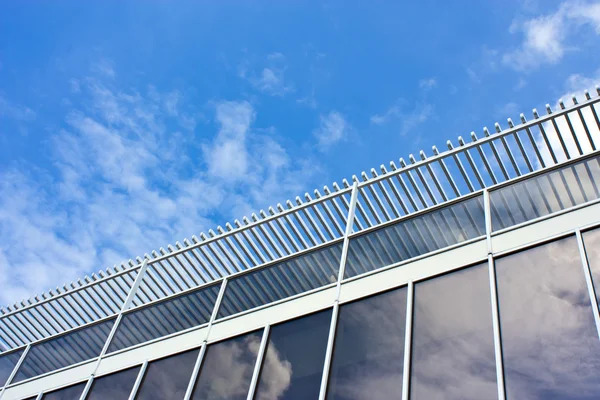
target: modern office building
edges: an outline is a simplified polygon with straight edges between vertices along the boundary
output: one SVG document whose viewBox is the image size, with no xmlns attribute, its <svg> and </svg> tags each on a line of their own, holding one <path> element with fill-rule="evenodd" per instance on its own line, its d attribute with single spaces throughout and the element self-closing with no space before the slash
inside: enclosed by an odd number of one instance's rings
<svg viewBox="0 0 600 400">
<path fill-rule="evenodd" d="M 502 127 L 447 144 L 447 150 L 400 161 L 305 196 L 200 235 L 5 308 L 0 311 L 0 399 L 209 399 L 308 400 L 471 399 L 600 399 L 600 249 L 600 122 L 597 109 L 600 93 L 593 94 L 548 108 L 545 114 Z"/>
</svg>

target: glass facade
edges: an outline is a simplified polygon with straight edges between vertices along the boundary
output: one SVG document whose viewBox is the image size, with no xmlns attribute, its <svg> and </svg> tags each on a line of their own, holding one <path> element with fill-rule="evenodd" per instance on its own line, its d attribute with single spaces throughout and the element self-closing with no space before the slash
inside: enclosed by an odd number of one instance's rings
<svg viewBox="0 0 600 400">
<path fill-rule="evenodd" d="M 414 308 L 412 342 L 412 353 L 410 399 L 475 399 L 480 400 L 497 398 L 496 367 L 494 352 L 494 337 L 492 325 L 491 302 L 487 263 L 454 272 L 415 284 L 414 295 Z"/>
<path fill-rule="evenodd" d="M 331 318 L 331 309 L 294 320 L 275 326 L 271 330 L 269 340 L 255 397 L 258 400 L 268 400 L 273 399 L 286 400 L 318 399 Z"/>
<path fill-rule="evenodd" d="M 155 361 L 149 363 L 139 390 L 135 399 L 143 400 L 175 399 L 183 399 L 187 389 L 195 362 L 199 353 L 199 349 L 195 349 L 189 351 Z"/>
<path fill-rule="evenodd" d="M 41 394 L 43 399 L 80 399 L 87 382 L 91 383 L 84 399 L 185 399 L 235 400 L 276 400 L 332 399 L 337 400 L 400 400 L 405 392 L 410 399 L 497 399 L 504 389 L 507 399 L 600 399 L 600 244 L 600 218 L 590 221 L 595 226 L 570 226 L 570 215 L 560 217 L 566 228 L 545 236 L 542 231 L 531 245 L 527 230 L 507 229 L 525 222 L 567 211 L 590 217 L 600 195 L 596 180 L 600 178 L 599 156 L 592 155 L 515 182 L 491 189 L 488 203 L 480 191 L 413 215 L 405 215 L 368 227 L 365 211 L 351 223 L 355 231 L 312 248 L 304 246 L 302 253 L 234 275 L 224 281 L 185 290 L 165 299 L 141 303 L 124 312 L 117 327 L 114 317 L 31 344 L 17 369 L 25 346 L 0 354 L 0 388 L 8 383 L 3 400 L 12 400 L 11 389 L 31 385 L 25 381 L 63 369 L 72 374 L 91 366 L 69 369 L 72 365 L 97 361 L 110 338 L 106 354 L 125 368 L 99 377 L 78 377 L 77 384 Z M 443 252 L 446 261 L 454 254 L 452 247 L 473 250 L 479 255 L 457 265 L 409 264 L 417 257 L 425 259 L 435 252 Z M 527 246 L 488 253 L 498 235 L 512 234 L 511 242 Z M 166 348 L 183 336 L 188 350 L 164 357 Z M 129 354 L 138 354 L 149 353 L 147 366 L 125 362 Z M 281 247 L 303 239 L 295 233 L 281 231 Z M 591 206 L 587 211 L 571 209 L 581 205 Z M 486 215 L 493 231 L 486 233 Z M 323 215 L 337 210 L 323 208 Z M 308 233 L 319 235 L 313 226 Z M 243 244 L 250 253 L 257 250 Z"/>
<path fill-rule="evenodd" d="M 94 379 L 91 387 L 86 397 L 86 400 L 103 400 L 107 399 L 112 400 L 125 400 L 129 399 L 130 394 L 140 370 L 140 367 L 136 367 Z"/>
<path fill-rule="evenodd" d="M 197 400 L 209 399 L 216 400 L 246 400 L 261 341 L 262 331 L 241 336 L 208 346 L 204 360 L 193 392 L 192 399 Z"/>
<path fill-rule="evenodd" d="M 42 396 L 42 400 L 79 400 L 82 393 L 87 383 L 83 382 L 78 384 L 67 387 L 54 391 L 46 393 Z"/>
<path fill-rule="evenodd" d="M 401 399 L 403 374 L 407 293 L 406 287 L 394 290 L 340 306 L 336 332 L 335 345 L 329 378 L 327 399 L 348 400 L 374 400 Z"/>
<path fill-rule="evenodd" d="M 591 399 L 600 397 L 600 343 L 575 236 L 519 252 L 496 260 L 496 266 L 506 392 L 509 399 Z"/>
</svg>

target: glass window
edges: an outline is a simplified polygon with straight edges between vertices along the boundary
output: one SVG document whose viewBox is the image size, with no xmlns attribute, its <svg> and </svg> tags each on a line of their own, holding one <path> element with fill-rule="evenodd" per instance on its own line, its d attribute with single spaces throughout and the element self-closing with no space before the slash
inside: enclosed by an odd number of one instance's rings
<svg viewBox="0 0 600 400">
<path fill-rule="evenodd" d="M 338 243 L 258 270 L 233 279 L 228 282 L 218 315 L 221 318 L 251 309 L 327 285 L 337 281 L 342 244 Z"/>
<path fill-rule="evenodd" d="M 14 368 L 18 362 L 23 352 L 23 349 L 4 354 L 0 354 L 0 387 L 4 386 Z"/>
<path fill-rule="evenodd" d="M 599 305 L 600 303 L 600 227 L 591 231 L 585 232 L 582 235 L 585 246 L 585 250 L 591 273 L 595 289 L 596 299 Z"/>
<path fill-rule="evenodd" d="M 600 181 L 600 157 L 594 157 L 533 177 L 490 192 L 490 201 L 492 213 L 493 230 L 495 231 L 547 215 L 600 198 L 600 192 L 598 188 Z"/>
<path fill-rule="evenodd" d="M 410 397 L 415 400 L 444 399 L 471 399 L 476 400 L 497 399 L 496 370 L 488 268 L 486 263 L 451 273 L 415 284 L 411 363 Z"/>
<path fill-rule="evenodd" d="M 110 319 L 57 337 L 32 346 L 26 356 L 15 377 L 14 382 L 16 382 L 97 357 L 100 353 L 106 341 L 114 323 L 114 319 Z"/>
<path fill-rule="evenodd" d="M 218 343 L 210 345 L 207 349 L 192 399 L 197 400 L 246 400 L 262 336 L 262 330 Z"/>
<path fill-rule="evenodd" d="M 403 261 L 450 246 L 485 235 L 485 222 L 483 206 L 483 198 L 479 196 L 442 208 L 400 221 L 394 224 L 354 237 L 350 240 L 345 272 L 347 278 Z"/>
<path fill-rule="evenodd" d="M 47 393 L 43 395 L 42 400 L 79 400 L 80 397 L 87 383 L 88 382 L 83 382 L 78 384 Z"/>
<path fill-rule="evenodd" d="M 269 341 L 263 363 L 255 398 L 257 400 L 302 400 L 318 398 L 331 319 L 332 310 L 327 310 L 315 314 L 300 318 L 275 326 L 271 329 Z"/>
<path fill-rule="evenodd" d="M 199 349 L 195 349 L 189 351 L 155 361 L 149 363 L 139 390 L 135 399 L 144 400 L 160 400 L 165 399 L 174 400 L 183 399 L 189 383 L 193 369 L 199 353 Z"/>
<path fill-rule="evenodd" d="M 496 268 L 506 390 L 508 399 L 600 399 L 600 345 L 575 237 L 570 237 L 497 259 Z"/>
<path fill-rule="evenodd" d="M 128 313 L 124 314 L 108 350 L 109 353 L 187 329 L 207 323 L 210 318 L 221 284 L 215 284 L 192 292 L 144 307 Z"/>
<path fill-rule="evenodd" d="M 340 306 L 338 323 L 337 324 L 334 351 L 328 385 L 327 400 L 386 400 L 401 399 L 404 353 L 406 309 L 406 288 L 401 288 Z"/>
<path fill-rule="evenodd" d="M 88 394 L 85 400 L 127 400 L 129 397 L 138 375 L 140 368 L 139 366 L 105 376 L 95 378 Z"/>
</svg>

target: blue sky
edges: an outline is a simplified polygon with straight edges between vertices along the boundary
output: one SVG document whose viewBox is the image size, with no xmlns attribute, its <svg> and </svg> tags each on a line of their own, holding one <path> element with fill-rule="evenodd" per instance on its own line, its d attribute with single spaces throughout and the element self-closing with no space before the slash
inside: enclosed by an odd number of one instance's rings
<svg viewBox="0 0 600 400">
<path fill-rule="evenodd" d="M 318 188 L 423 149 L 430 155 L 432 145 L 445 150 L 445 142 L 498 122 L 505 126 L 507 116 L 517 121 L 520 111 L 531 117 L 531 109 L 595 86 L 600 76 L 600 3 L 587 1 L 510 0 L 482 2 L 221 2 L 3 2 L 0 6 L 0 304 L 14 302 L 152 250 Z"/>
</svg>

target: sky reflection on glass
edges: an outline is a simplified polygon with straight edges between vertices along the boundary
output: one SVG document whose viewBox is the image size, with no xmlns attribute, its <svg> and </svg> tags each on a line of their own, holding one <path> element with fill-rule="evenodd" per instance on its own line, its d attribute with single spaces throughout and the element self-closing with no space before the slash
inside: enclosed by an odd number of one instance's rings
<svg viewBox="0 0 600 400">
<path fill-rule="evenodd" d="M 516 400 L 547 399 L 575 400 L 600 398 L 600 345 L 575 237 L 569 237 L 501 258 L 496 261 L 496 267 L 507 398 Z"/>
<path fill-rule="evenodd" d="M 155 361 L 149 363 L 139 390 L 136 396 L 137 400 L 160 400 L 164 399 L 175 400 L 183 399 L 189 383 L 194 365 L 197 359 L 199 353 L 199 349 L 195 349 L 189 351 Z"/>
<path fill-rule="evenodd" d="M 80 397 L 85 387 L 87 382 L 83 382 L 78 384 L 44 394 L 41 400 L 79 400 Z"/>
<path fill-rule="evenodd" d="M 263 362 L 259 382 L 255 396 L 256 400 L 305 400 L 318 398 L 331 319 L 331 309 L 287 322 L 273 327 L 270 334 L 269 342 Z"/>
<path fill-rule="evenodd" d="M 402 388 L 406 311 L 406 288 L 401 288 L 341 306 L 337 324 L 335 344 L 328 386 L 327 400 L 374 400 L 401 399 Z"/>
<path fill-rule="evenodd" d="M 211 345 L 207 349 L 192 399 L 197 400 L 246 400 L 262 336 L 262 330 Z"/>
<path fill-rule="evenodd" d="M 497 398 L 496 373 L 488 271 L 487 264 L 481 264 L 415 284 L 413 334 L 410 397 L 417 400 L 450 399 L 467 399 L 480 400 Z"/>
<path fill-rule="evenodd" d="M 85 400 L 126 400 L 128 399 L 141 367 L 135 367 L 109 375 L 100 377 L 95 379 Z"/>
</svg>

